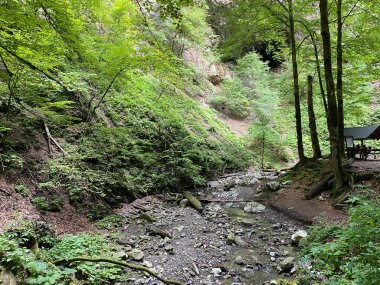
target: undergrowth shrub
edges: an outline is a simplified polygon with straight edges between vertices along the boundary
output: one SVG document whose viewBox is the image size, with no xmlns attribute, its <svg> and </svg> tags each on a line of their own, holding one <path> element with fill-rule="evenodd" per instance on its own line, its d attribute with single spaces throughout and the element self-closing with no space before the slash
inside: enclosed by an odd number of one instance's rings
<svg viewBox="0 0 380 285">
<path fill-rule="evenodd" d="M 380 198 L 370 201 L 354 199 L 358 206 L 350 208 L 350 217 L 347 226 L 331 226 L 327 228 L 320 225 L 313 228 L 310 237 L 307 238 L 303 247 L 304 260 L 312 262 L 313 271 L 306 271 L 304 279 L 315 284 L 356 284 L 371 285 L 380 284 L 380 269 L 379 265 L 380 247 Z"/>
<path fill-rule="evenodd" d="M 15 230 L 0 234 L 0 265 L 9 269 L 27 284 L 43 285 L 68 284 L 72 284 L 73 280 L 78 280 L 83 284 L 109 284 L 115 281 L 123 281 L 128 275 L 122 275 L 122 268 L 118 266 L 105 263 L 75 262 L 69 265 L 65 264 L 61 265 L 53 265 L 55 261 L 71 259 L 75 257 L 100 258 L 98 257 L 112 258 L 112 250 L 114 246 L 99 235 L 91 234 L 69 235 L 64 236 L 61 240 L 54 240 L 53 244 L 48 247 L 42 247 L 38 250 L 32 249 L 24 241 L 32 237 L 41 245 L 43 237 L 34 232 L 30 225 L 25 225 L 21 227 L 27 232 L 22 235 L 16 234 L 21 230 Z"/>
</svg>

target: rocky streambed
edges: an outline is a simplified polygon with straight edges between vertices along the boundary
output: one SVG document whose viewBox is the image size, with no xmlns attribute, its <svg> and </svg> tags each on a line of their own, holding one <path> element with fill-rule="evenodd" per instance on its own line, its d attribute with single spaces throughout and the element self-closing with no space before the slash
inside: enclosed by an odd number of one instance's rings
<svg viewBox="0 0 380 285">
<path fill-rule="evenodd" d="M 203 201 L 204 209 L 200 212 L 191 207 L 187 201 L 178 196 L 150 196 L 124 205 L 119 211 L 126 219 L 118 240 L 123 249 L 115 254 L 119 257 L 131 259 L 146 266 L 168 278 L 180 280 L 186 284 L 276 284 L 274 279 L 288 277 L 296 271 L 297 267 L 294 263 L 297 248 L 291 238 L 293 234 L 302 229 L 303 225 L 253 200 L 261 200 L 265 193 L 264 188 L 273 191 L 286 186 L 287 183 L 280 184 L 271 180 L 277 177 L 272 173 L 244 173 L 234 176 L 224 177 L 209 183 L 209 188 L 192 193 Z M 125 284 L 164 284 L 151 277 L 135 273 Z"/>
</svg>

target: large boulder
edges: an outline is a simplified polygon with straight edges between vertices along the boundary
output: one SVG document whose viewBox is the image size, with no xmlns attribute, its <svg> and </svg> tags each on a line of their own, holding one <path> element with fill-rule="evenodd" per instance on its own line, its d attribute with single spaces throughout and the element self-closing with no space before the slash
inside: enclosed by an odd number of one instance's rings
<svg viewBox="0 0 380 285">
<path fill-rule="evenodd" d="M 259 203 L 255 202 L 250 202 L 246 204 L 244 208 L 244 212 L 249 213 L 261 213 L 265 211 L 265 206 Z"/>
</svg>

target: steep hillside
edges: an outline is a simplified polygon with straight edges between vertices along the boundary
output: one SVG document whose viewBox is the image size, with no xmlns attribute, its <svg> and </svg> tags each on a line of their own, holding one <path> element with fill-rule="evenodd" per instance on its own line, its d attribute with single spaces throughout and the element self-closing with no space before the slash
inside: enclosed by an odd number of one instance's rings
<svg viewBox="0 0 380 285">
<path fill-rule="evenodd" d="M 184 49 L 197 48 L 202 56 L 212 56 L 209 40 L 212 36 L 206 20 L 206 4 L 182 9 L 182 20 L 162 20 L 161 15 L 168 13 L 165 6 L 150 18 L 146 17 L 145 7 L 138 7 L 131 1 L 118 1 L 108 5 L 101 1 L 90 4 L 73 2 L 60 3 L 11 3 L 0 10 L 6 20 L 4 28 L 7 32 L 1 43 L 0 87 L 1 123 L 1 183 L 4 190 L 0 195 L 25 195 L 26 203 L 15 200 L 16 207 L 32 207 L 28 199 L 43 212 L 57 211 L 69 201 L 74 207 L 86 209 L 94 219 L 100 218 L 106 210 L 104 202 L 113 205 L 131 198 L 154 192 L 195 187 L 202 185 L 210 178 L 224 172 L 242 169 L 248 166 L 251 158 L 244 141 L 236 137 L 208 106 L 200 106 L 196 99 L 210 92 L 212 86 L 206 75 L 182 60 Z M 59 200 L 63 194 L 67 193 L 67 200 Z"/>
</svg>

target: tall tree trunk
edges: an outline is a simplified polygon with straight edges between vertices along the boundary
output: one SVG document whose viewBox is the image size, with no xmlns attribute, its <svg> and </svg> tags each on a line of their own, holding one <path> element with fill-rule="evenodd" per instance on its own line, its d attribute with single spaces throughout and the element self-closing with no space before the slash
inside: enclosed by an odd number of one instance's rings
<svg viewBox="0 0 380 285">
<path fill-rule="evenodd" d="M 300 97 L 299 86 L 298 71 L 297 56 L 297 52 L 295 36 L 294 18 L 293 11 L 293 5 L 292 0 L 288 0 L 289 25 L 290 31 L 291 48 L 292 58 L 293 80 L 294 95 L 295 103 L 294 101 L 295 111 L 296 126 L 297 138 L 297 143 L 298 155 L 301 163 L 305 160 L 303 144 L 302 133 L 301 111 L 300 106 Z"/>
<path fill-rule="evenodd" d="M 319 142 L 316 124 L 316 122 L 313 103 L 313 79 L 311 75 L 309 75 L 308 78 L 308 94 L 307 92 L 308 106 L 309 126 L 313 152 L 313 158 L 318 158 L 322 157 Z"/>
<path fill-rule="evenodd" d="M 321 32 L 323 44 L 323 49 L 325 73 L 326 88 L 328 103 L 328 118 L 330 125 L 329 131 L 330 135 L 331 155 L 332 162 L 335 178 L 335 182 L 333 194 L 336 195 L 340 192 L 343 186 L 343 170 L 341 160 L 339 145 L 338 119 L 337 116 L 337 105 L 335 93 L 335 87 L 333 75 L 331 55 L 331 46 L 329 26 L 328 11 L 328 0 L 320 0 L 319 3 L 320 8 L 321 24 Z"/>
<path fill-rule="evenodd" d="M 337 92 L 338 114 L 338 128 L 339 138 L 340 154 L 342 158 L 345 154 L 344 149 L 344 122 L 343 89 L 343 60 L 342 37 L 342 24 L 343 26 L 342 17 L 342 0 L 337 0 L 337 83 L 336 88 Z"/>
</svg>

